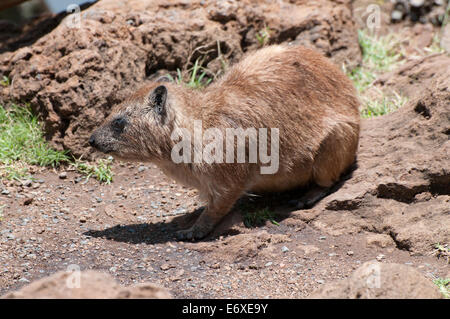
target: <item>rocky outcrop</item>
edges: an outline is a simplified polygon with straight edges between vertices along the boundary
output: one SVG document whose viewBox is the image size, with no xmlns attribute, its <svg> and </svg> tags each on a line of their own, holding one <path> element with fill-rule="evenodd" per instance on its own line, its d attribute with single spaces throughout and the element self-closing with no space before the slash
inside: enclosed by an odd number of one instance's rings
<svg viewBox="0 0 450 319">
<path fill-rule="evenodd" d="M 327 284 L 312 293 L 309 297 L 311 299 L 440 299 L 442 296 L 436 286 L 419 272 L 413 268 L 408 266 L 399 264 L 379 263 L 375 261 L 365 263 L 354 272 L 349 278 L 333 283 Z"/>
<path fill-rule="evenodd" d="M 291 42 L 315 47 L 339 64 L 357 65 L 361 58 L 355 26 L 352 20 L 349 1 L 322 0 L 318 1 L 239 1 L 194 1 L 174 0 L 170 1 L 136 0 L 118 1 L 102 0 L 81 12 L 80 20 L 69 15 L 56 28 L 30 45 L 13 52 L 6 52 L 0 55 L 0 72 L 11 79 L 11 86 L 2 89 L 0 96 L 4 101 L 12 100 L 30 102 L 32 106 L 42 117 L 47 135 L 56 147 L 69 149 L 77 155 L 86 153 L 88 136 L 109 112 L 110 108 L 159 72 L 172 72 L 193 62 L 200 57 L 204 58 L 204 64 L 212 73 L 217 73 L 223 64 L 236 62 L 246 51 L 256 49 L 264 42 L 272 43 Z M 268 33 L 266 40 L 258 40 L 257 33 L 264 30 Z M 11 43 L 6 49 L 14 47 Z"/>
<path fill-rule="evenodd" d="M 129 298 L 134 299 L 164 299 L 171 298 L 171 295 L 164 289 L 149 283 L 144 283 L 128 287 L 122 287 L 108 274 L 90 270 L 79 272 L 59 272 L 31 283 L 17 291 L 8 293 L 1 297 L 5 299 L 16 299 L 20 298 L 33 299 L 107 299 L 116 298 L 125 299 Z"/>
<path fill-rule="evenodd" d="M 382 75 L 373 83 L 377 88 L 398 93 L 412 99 L 418 96 L 427 94 L 426 90 L 430 91 L 442 89 L 443 90 L 450 85 L 450 56 L 443 53 L 435 53 L 419 59 L 413 59 L 406 61 L 403 65 L 391 72 Z"/>
</svg>

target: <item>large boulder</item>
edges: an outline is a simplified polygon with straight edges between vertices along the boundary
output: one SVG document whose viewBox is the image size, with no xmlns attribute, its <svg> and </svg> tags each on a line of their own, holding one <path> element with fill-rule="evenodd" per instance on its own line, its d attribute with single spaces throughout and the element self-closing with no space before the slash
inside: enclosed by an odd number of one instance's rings
<svg viewBox="0 0 450 319">
<path fill-rule="evenodd" d="M 11 292 L 1 297 L 5 299 L 20 299 L 24 298 L 29 299 L 101 299 L 122 298 L 143 299 L 164 299 L 171 298 L 171 295 L 164 289 L 149 283 L 144 283 L 128 287 L 121 287 L 110 275 L 96 271 L 89 270 L 80 272 L 59 272 L 31 283 L 17 291 Z"/>
<path fill-rule="evenodd" d="M 423 276 L 420 272 L 409 266 L 391 263 L 381 263 L 374 261 L 365 263 L 354 272 L 349 278 L 333 283 L 327 284 L 312 293 L 308 298 L 315 299 L 441 299 L 442 295 L 432 281 Z"/>
<path fill-rule="evenodd" d="M 397 248 L 416 254 L 428 254 L 432 252 L 436 243 L 450 243 L 450 69 L 450 58 L 443 54 L 408 63 L 385 80 L 385 88 L 401 92 L 409 96 L 409 102 L 398 110 L 390 114 L 376 118 L 363 120 L 358 154 L 357 167 L 335 191 L 311 209 L 295 211 L 291 214 L 291 218 L 298 218 L 329 234 L 336 235 L 369 232 L 391 236 Z"/>
<path fill-rule="evenodd" d="M 257 49 L 260 45 L 256 34 L 265 29 L 269 34 L 269 43 L 291 42 L 315 47 L 338 64 L 346 63 L 351 67 L 357 64 L 361 58 L 355 25 L 352 19 L 350 0 L 288 1 L 267 2 L 262 0 L 229 1 L 179 0 L 131 0 L 123 1 L 101 0 L 81 12 L 80 24 L 74 16 L 67 17 L 47 35 L 41 37 L 31 45 L 22 47 L 14 52 L 8 51 L 0 54 L 0 72 L 12 79 L 11 86 L 0 90 L 0 99 L 30 102 L 32 106 L 43 118 L 47 135 L 58 148 L 67 148 L 77 155 L 86 153 L 88 136 L 109 112 L 110 108 L 162 70 L 174 71 L 203 56 L 204 64 L 213 72 L 217 72 L 225 59 L 230 64 L 240 59 L 245 51 Z M 10 44 L 0 52 L 16 46 Z"/>
</svg>

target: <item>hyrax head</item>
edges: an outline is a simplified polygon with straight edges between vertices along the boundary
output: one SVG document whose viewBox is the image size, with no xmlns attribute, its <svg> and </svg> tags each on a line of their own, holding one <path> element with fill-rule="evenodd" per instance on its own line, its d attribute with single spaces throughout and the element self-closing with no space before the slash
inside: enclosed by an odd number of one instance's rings
<svg viewBox="0 0 450 319">
<path fill-rule="evenodd" d="M 170 155 L 172 144 L 170 137 L 172 131 L 175 118 L 175 113 L 172 107 L 175 102 L 175 98 L 171 96 L 169 90 L 170 84 L 154 83 L 142 88 L 122 103 L 114 107 L 110 115 L 106 118 L 101 126 L 94 131 L 89 140 L 91 146 L 104 153 L 110 154 L 121 159 L 142 161 L 163 160 Z"/>
</svg>

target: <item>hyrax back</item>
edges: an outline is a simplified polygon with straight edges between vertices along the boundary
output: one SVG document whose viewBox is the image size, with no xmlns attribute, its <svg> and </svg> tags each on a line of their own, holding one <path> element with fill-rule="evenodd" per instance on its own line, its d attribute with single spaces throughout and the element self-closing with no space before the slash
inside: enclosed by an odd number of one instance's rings
<svg viewBox="0 0 450 319">
<path fill-rule="evenodd" d="M 317 52 L 303 47 L 293 46 L 270 46 L 249 55 L 233 67 L 218 81 L 203 90 L 194 90 L 169 83 L 153 83 L 139 90 L 126 101 L 114 108 L 112 113 L 91 137 L 90 143 L 98 149 L 124 159 L 154 162 L 167 174 L 181 182 L 198 189 L 201 195 L 208 203 L 203 213 L 191 228 L 177 233 L 180 238 L 203 238 L 227 214 L 237 199 L 247 191 L 281 191 L 312 183 L 327 188 L 337 181 L 342 173 L 354 162 L 359 138 L 359 104 L 353 84 L 338 68 Z M 250 141 L 254 141 L 253 131 L 268 133 L 266 140 L 268 153 L 276 163 L 270 163 L 272 171 L 268 172 L 267 158 L 254 160 Z M 231 140 L 232 149 L 226 146 L 226 137 L 229 129 L 242 129 L 247 135 L 244 162 L 237 160 L 239 143 L 237 138 Z M 182 155 L 185 161 L 174 160 L 173 151 L 180 146 L 179 140 L 188 135 L 192 138 L 183 145 Z M 215 160 L 197 160 L 208 151 Z M 198 135 L 199 124 L 205 135 Z M 217 160 L 221 150 L 223 161 Z M 213 138 L 205 132 L 215 133 Z"/>
</svg>

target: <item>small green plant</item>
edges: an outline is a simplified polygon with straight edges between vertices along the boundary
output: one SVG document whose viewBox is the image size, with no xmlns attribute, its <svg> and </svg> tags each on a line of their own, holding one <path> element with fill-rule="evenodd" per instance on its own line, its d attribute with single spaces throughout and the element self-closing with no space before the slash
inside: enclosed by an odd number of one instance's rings
<svg viewBox="0 0 450 319">
<path fill-rule="evenodd" d="M 392 70 L 397 65 L 403 61 L 401 59 L 404 55 L 400 46 L 400 41 L 395 35 L 389 35 L 381 37 L 374 36 L 363 30 L 358 30 L 358 38 L 362 53 L 363 56 L 362 65 L 355 68 L 349 71 L 344 68 L 344 70 L 352 81 L 353 81 L 359 93 L 363 93 L 369 88 L 380 73 Z"/>
<path fill-rule="evenodd" d="M 270 38 L 270 34 L 271 30 L 270 31 L 269 27 L 265 26 L 264 28 L 255 34 L 255 35 L 260 47 L 262 47 L 269 43 Z"/>
<path fill-rule="evenodd" d="M 442 294 L 443 294 L 444 298 L 449 299 L 450 297 L 450 278 L 436 278 L 438 279 L 434 279 L 433 282 L 439 289 Z"/>
<path fill-rule="evenodd" d="M 255 212 L 249 212 L 247 211 L 244 215 L 243 221 L 245 226 L 249 228 L 258 226 L 263 224 L 267 221 L 269 221 L 273 224 L 279 226 L 279 224 L 274 220 L 275 216 L 275 214 L 266 207 L 266 208 L 259 210 Z"/>
<path fill-rule="evenodd" d="M 380 98 L 376 99 L 363 98 L 363 107 L 360 112 L 362 118 L 370 118 L 387 114 L 393 112 L 401 107 L 407 102 L 407 98 L 398 94 L 395 91 L 393 96 L 388 96 L 384 95 Z"/>
<path fill-rule="evenodd" d="M 389 71 L 403 62 L 404 55 L 400 39 L 396 36 L 391 34 L 379 37 L 371 34 L 367 31 L 363 30 L 358 30 L 358 38 L 363 57 L 361 65 L 351 70 L 346 70 L 344 65 L 344 71 L 353 82 L 361 98 L 362 104 L 361 112 L 361 117 L 366 118 L 383 115 L 394 111 L 401 107 L 407 102 L 406 98 L 394 92 L 388 95 L 375 88 L 372 84 L 381 73 Z M 369 88 L 372 91 L 369 97 Z"/>
<path fill-rule="evenodd" d="M 0 166 L 0 179 L 5 178 L 9 180 L 16 180 L 18 181 L 26 179 L 32 179 L 31 175 L 28 173 L 28 169 L 23 163 L 19 162 L 17 163 L 12 163 L 8 165 L 4 165 Z"/>
<path fill-rule="evenodd" d="M 30 165 L 57 167 L 64 163 L 74 167 L 81 173 L 90 176 L 94 175 L 100 182 L 110 183 L 112 181 L 111 160 L 101 160 L 95 165 L 76 160 L 69 156 L 67 152 L 52 149 L 44 137 L 42 127 L 38 121 L 37 117 L 33 115 L 28 105 L 20 106 L 15 104 L 11 104 L 6 108 L 0 105 L 0 178 L 5 178 L 11 180 L 15 180 L 32 179 L 28 171 Z"/>
<path fill-rule="evenodd" d="M 197 59 L 195 62 L 193 67 L 187 70 L 186 74 L 187 73 L 189 77 L 189 81 L 185 81 L 182 72 L 178 67 L 177 72 L 177 76 L 175 80 L 169 73 L 167 76 L 169 80 L 178 84 L 183 84 L 191 88 L 195 89 L 199 89 L 207 86 L 212 80 L 212 78 L 204 78 L 207 74 L 207 70 L 201 66 L 200 59 Z"/>
<path fill-rule="evenodd" d="M 80 159 L 76 160 L 72 165 L 77 171 L 86 176 L 87 181 L 92 175 L 101 182 L 108 184 L 112 183 L 113 177 L 113 173 L 111 169 L 111 165 L 113 161 L 113 157 L 109 157 L 106 159 L 100 159 L 96 161 L 96 166 L 89 163 L 85 162 Z"/>
<path fill-rule="evenodd" d="M 405 55 L 400 44 L 401 40 L 395 34 L 388 34 L 388 35 L 379 37 L 374 35 L 370 35 L 366 30 L 358 30 L 358 40 L 362 50 L 363 60 L 363 66 L 367 69 L 377 72 L 381 72 L 390 71 L 402 61 L 402 59 Z"/>
<path fill-rule="evenodd" d="M 359 66 L 348 72 L 346 72 L 348 76 L 353 82 L 355 86 L 355 87 L 360 94 L 364 92 L 375 80 L 377 76 L 374 72 L 364 67 Z"/>
<path fill-rule="evenodd" d="M 4 86 L 5 87 L 9 86 L 10 85 L 10 81 L 9 77 L 5 76 L 4 77 L 3 75 L 2 80 L 0 80 L 0 85 Z"/>
<path fill-rule="evenodd" d="M 54 150 L 49 146 L 42 133 L 42 128 L 28 106 L 20 106 L 13 104 L 7 108 L 0 106 L 0 177 L 5 177 L 9 179 L 20 179 L 27 176 L 27 165 L 51 166 L 55 167 L 70 160 L 65 152 Z"/>
<path fill-rule="evenodd" d="M 450 248 L 448 244 L 435 243 L 433 248 L 434 248 L 433 252 L 431 254 L 437 257 L 438 258 L 442 258 L 446 259 L 447 263 L 450 263 Z M 437 285 L 444 297 L 444 298 L 449 299 L 450 297 L 450 278 L 437 278 L 433 280 L 434 284 Z"/>
</svg>

